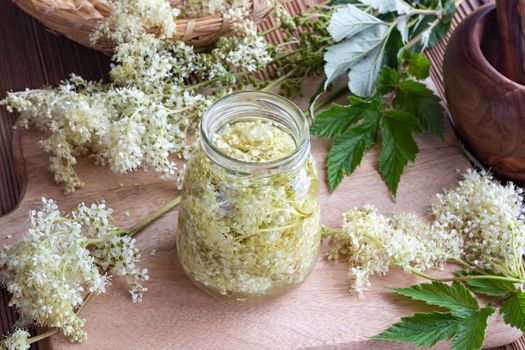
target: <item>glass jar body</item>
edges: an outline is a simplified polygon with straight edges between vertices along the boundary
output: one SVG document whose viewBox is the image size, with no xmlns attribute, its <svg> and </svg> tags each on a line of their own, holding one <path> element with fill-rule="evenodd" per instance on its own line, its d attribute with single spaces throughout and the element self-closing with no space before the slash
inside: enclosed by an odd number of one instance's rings
<svg viewBox="0 0 525 350">
<path fill-rule="evenodd" d="M 203 118 L 201 125 L 201 140 L 188 161 L 178 219 L 177 246 L 178 258 L 186 274 L 203 289 L 211 294 L 231 302 L 243 302 L 264 299 L 280 294 L 302 283 L 312 270 L 319 252 L 320 242 L 320 222 L 319 183 L 315 159 L 311 156 L 307 121 L 301 111 L 291 102 L 277 95 L 258 92 L 246 92 L 231 95 L 213 105 Z M 222 140 L 232 142 L 225 148 L 221 148 L 216 136 L 237 126 L 237 131 L 243 130 L 244 135 L 230 134 L 231 138 Z M 284 155 L 278 153 L 292 137 L 295 147 Z M 226 152 L 230 146 L 237 149 L 230 153 Z M 276 154 L 276 159 L 266 156 Z"/>
<path fill-rule="evenodd" d="M 311 155 L 301 164 L 284 172 L 261 178 L 256 178 L 231 172 L 212 162 L 199 148 L 193 154 L 188 163 L 179 216 L 177 236 L 177 249 L 179 260 L 188 276 L 209 293 L 232 302 L 241 302 L 264 298 L 282 293 L 302 283 L 313 268 L 319 252 L 320 232 L 319 184 L 315 161 Z"/>
</svg>

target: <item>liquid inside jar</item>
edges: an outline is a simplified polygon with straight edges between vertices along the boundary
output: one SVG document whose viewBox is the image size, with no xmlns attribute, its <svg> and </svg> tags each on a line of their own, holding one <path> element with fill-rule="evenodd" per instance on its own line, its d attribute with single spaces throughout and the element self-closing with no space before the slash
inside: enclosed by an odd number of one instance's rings
<svg viewBox="0 0 525 350">
<path fill-rule="evenodd" d="M 212 160 L 202 148 L 197 148 L 188 163 L 178 224 L 177 245 L 179 259 L 187 274 L 206 291 L 229 301 L 241 302 L 281 293 L 301 283 L 311 271 L 318 255 L 320 242 L 319 205 L 318 197 L 319 187 L 315 161 L 309 152 L 293 166 L 282 171 L 266 175 L 233 171 Z M 211 135 L 209 139 L 214 148 L 225 156 L 245 164 L 268 164 L 290 156 L 297 151 L 296 139 L 282 124 L 262 118 L 248 118 L 224 125 Z"/>
</svg>

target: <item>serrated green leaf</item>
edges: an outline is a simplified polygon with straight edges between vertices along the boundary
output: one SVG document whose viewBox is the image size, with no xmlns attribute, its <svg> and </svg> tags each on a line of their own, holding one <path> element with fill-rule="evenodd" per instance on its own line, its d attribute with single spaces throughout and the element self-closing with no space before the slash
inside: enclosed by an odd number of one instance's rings
<svg viewBox="0 0 525 350">
<path fill-rule="evenodd" d="M 422 301 L 428 304 L 443 307 L 451 310 L 453 315 L 461 318 L 468 317 L 473 310 L 479 309 L 479 305 L 475 298 L 471 294 L 460 282 L 455 281 L 450 285 L 440 282 L 425 283 L 405 288 L 400 288 L 392 289 L 399 294 L 412 298 L 412 299 Z"/>
<path fill-rule="evenodd" d="M 383 65 L 386 66 L 397 68 L 398 64 L 398 55 L 400 50 L 403 45 L 403 39 L 398 26 L 392 30 L 389 36 L 385 45 L 385 49 L 383 61 Z"/>
<path fill-rule="evenodd" d="M 374 91 L 377 77 L 382 65 L 384 52 L 383 48 L 386 36 L 384 37 L 381 42 L 378 42 L 377 46 L 366 53 L 363 58 L 358 61 L 352 66 L 348 75 L 349 79 L 348 84 L 349 90 L 359 96 L 370 96 Z"/>
<path fill-rule="evenodd" d="M 491 306 L 486 307 L 478 310 L 471 311 L 469 315 L 466 315 L 460 323 L 456 333 L 451 342 L 452 350 L 478 350 L 482 348 L 484 342 L 489 316 L 494 313 L 495 309 Z"/>
<path fill-rule="evenodd" d="M 346 6 L 338 8 L 333 14 L 330 20 L 328 31 L 335 41 L 340 41 L 344 39 L 348 39 L 358 35 L 368 29 L 378 26 L 387 26 L 387 24 L 379 19 L 363 11 L 351 4 L 347 4 Z"/>
<path fill-rule="evenodd" d="M 443 340 L 450 340 L 455 334 L 461 321 L 461 319 L 448 313 L 431 312 L 433 313 L 417 313 L 410 317 L 402 317 L 401 321 L 389 327 L 389 328 L 373 338 L 379 340 L 409 342 L 422 347 L 431 347 Z"/>
<path fill-rule="evenodd" d="M 422 16 L 411 33 L 412 38 L 422 34 L 422 39 L 417 44 L 413 46 L 412 50 L 417 51 L 423 51 L 427 48 L 433 48 L 439 41 L 445 37 L 452 23 L 452 19 L 456 9 L 455 2 L 454 0 L 446 0 L 442 2 L 440 0 L 439 4 L 443 3 L 442 11 L 442 15 L 439 20 L 432 16 Z"/>
<path fill-rule="evenodd" d="M 394 105 L 396 109 L 410 113 L 416 117 L 424 131 L 428 131 L 444 140 L 444 109 L 440 102 L 439 98 L 424 84 L 410 80 L 405 80 L 400 84 L 394 100 Z"/>
<path fill-rule="evenodd" d="M 419 150 L 417 144 L 412 135 L 413 132 L 421 131 L 420 126 L 416 118 L 409 113 L 395 111 L 385 112 L 381 122 L 381 127 L 383 134 L 383 144 L 379 159 L 379 170 L 384 180 L 395 199 L 401 175 L 408 162 L 413 162 Z"/>
<path fill-rule="evenodd" d="M 404 14 L 408 13 L 412 10 L 414 10 L 414 8 L 404 1 L 400 0 L 361 0 L 361 3 L 370 6 L 376 10 L 381 14 L 391 12 L 395 12 L 399 14 Z"/>
<path fill-rule="evenodd" d="M 403 44 L 405 44 L 407 43 L 409 39 L 409 35 L 408 18 L 404 18 L 406 19 L 402 19 L 397 23 L 396 27 L 401 37 Z"/>
<path fill-rule="evenodd" d="M 525 293 L 519 290 L 509 297 L 501 304 L 500 308 L 500 312 L 503 316 L 505 323 L 519 329 L 523 332 L 525 332 Z"/>
<path fill-rule="evenodd" d="M 513 283 L 506 281 L 490 279 L 467 279 L 463 281 L 468 285 L 470 290 L 477 294 L 490 296 L 507 298 L 508 297 L 515 293 L 517 289 Z M 462 271 L 458 271 L 455 273 L 459 276 L 462 276 L 473 275 L 473 274 Z M 487 274 L 493 275 L 497 275 L 496 273 L 490 272 Z"/>
<path fill-rule="evenodd" d="M 365 150 L 375 143 L 378 126 L 378 122 L 381 116 L 381 111 L 369 110 L 362 124 L 348 130 L 334 141 L 328 154 L 327 169 L 328 182 L 330 190 L 332 193 L 340 183 L 345 175 L 351 174 L 360 163 L 362 159 Z"/>
<path fill-rule="evenodd" d="M 344 106 L 336 104 L 333 104 L 330 109 L 322 112 L 316 117 L 310 128 L 311 133 L 320 137 L 329 138 L 342 134 L 352 125 L 358 121 L 363 117 L 363 113 L 362 109 L 354 105 Z"/>
<path fill-rule="evenodd" d="M 397 87 L 399 83 L 400 75 L 397 71 L 389 67 L 383 67 L 380 71 L 378 76 L 376 88 L 377 92 L 383 95 L 388 93 L 392 91 Z"/>
<path fill-rule="evenodd" d="M 423 80 L 427 78 L 429 74 L 431 64 L 429 60 L 421 53 L 416 53 L 405 50 L 403 53 L 403 59 L 408 66 L 408 73 L 412 76 L 419 80 Z"/>
<path fill-rule="evenodd" d="M 325 87 L 336 79 L 349 71 L 349 89 L 358 96 L 369 96 L 373 91 L 375 83 L 383 58 L 385 43 L 388 39 L 392 25 L 384 22 L 362 11 L 355 6 L 350 4 L 336 10 L 332 16 L 328 30 L 335 41 L 345 40 L 340 43 L 329 47 L 324 54 L 325 64 L 324 68 L 327 79 L 325 83 Z"/>
</svg>

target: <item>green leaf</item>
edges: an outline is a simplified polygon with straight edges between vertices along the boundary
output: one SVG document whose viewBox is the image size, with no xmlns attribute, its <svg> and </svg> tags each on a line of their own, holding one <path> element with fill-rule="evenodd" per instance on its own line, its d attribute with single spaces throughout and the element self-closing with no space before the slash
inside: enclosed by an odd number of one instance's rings
<svg viewBox="0 0 525 350">
<path fill-rule="evenodd" d="M 482 348 L 485 339 L 485 335 L 489 316 L 494 313 L 495 309 L 490 305 L 484 308 L 470 312 L 460 323 L 456 333 L 451 342 L 452 350 L 478 350 Z"/>
<path fill-rule="evenodd" d="M 349 4 L 336 10 L 331 18 L 328 30 L 335 41 L 345 40 L 338 44 L 329 47 L 324 54 L 325 64 L 324 68 L 327 79 L 324 87 L 349 71 L 349 89 L 355 94 L 361 96 L 369 96 L 373 92 L 377 76 L 382 63 L 385 43 L 388 39 L 392 25 L 384 22 L 362 11 L 353 5 Z"/>
<path fill-rule="evenodd" d="M 409 161 L 413 162 L 419 150 L 417 144 L 412 136 L 412 132 L 420 131 L 420 126 L 416 118 L 409 113 L 403 112 L 391 111 L 385 113 L 381 121 L 381 126 L 383 133 L 383 144 L 379 159 L 379 170 L 382 175 L 385 182 L 395 198 L 401 175 Z"/>
<path fill-rule="evenodd" d="M 322 112 L 316 117 L 310 128 L 311 133 L 320 137 L 329 138 L 340 135 L 345 132 L 347 128 L 354 124 L 362 118 L 362 109 L 354 105 L 344 106 L 336 104 L 333 104 L 330 109 Z"/>
<path fill-rule="evenodd" d="M 328 154 L 327 170 L 329 189 L 333 192 L 343 179 L 344 175 L 348 175 L 352 173 L 362 160 L 363 154 L 365 150 L 375 143 L 378 126 L 378 122 L 381 116 L 381 112 L 376 110 L 370 109 L 364 116 L 363 123 L 355 127 L 348 130 L 334 141 Z"/>
<path fill-rule="evenodd" d="M 403 44 L 405 44 L 407 43 L 409 39 L 409 35 L 408 18 L 404 18 L 406 19 L 402 19 L 397 23 L 396 28 L 399 33 L 400 36 Z"/>
<path fill-rule="evenodd" d="M 384 52 L 384 44 L 388 38 L 388 35 L 384 35 L 380 41 L 376 41 L 376 43 L 368 41 L 371 45 L 361 52 L 362 58 L 353 64 L 348 75 L 349 79 L 348 84 L 350 91 L 359 96 L 370 96 L 374 91 L 377 78 L 380 68 L 381 70 Z M 354 44 L 361 48 L 364 42 L 359 42 Z"/>
<path fill-rule="evenodd" d="M 405 80 L 400 84 L 394 100 L 394 105 L 396 109 L 407 112 L 415 116 L 418 120 L 423 130 L 430 132 L 444 140 L 444 109 L 440 102 L 439 98 L 424 84 L 410 80 Z"/>
<path fill-rule="evenodd" d="M 397 68 L 398 64 L 398 58 L 399 60 L 398 54 L 400 50 L 403 45 L 403 40 L 401 31 L 399 29 L 399 23 L 397 28 L 392 30 L 392 31 L 386 42 L 384 56 L 383 60 L 383 64 L 390 67 Z"/>
<path fill-rule="evenodd" d="M 391 12 L 395 12 L 399 14 L 406 14 L 415 9 L 405 2 L 401 0 L 361 0 L 361 3 L 370 6 L 376 10 L 381 14 Z"/>
<path fill-rule="evenodd" d="M 479 308 L 478 302 L 476 300 L 466 288 L 459 281 L 455 281 L 450 285 L 440 282 L 425 283 L 409 287 L 410 288 L 397 288 L 393 290 L 400 294 L 412 298 L 412 299 L 422 301 L 428 304 L 443 307 L 451 310 L 453 315 L 461 318 L 468 317 L 471 313 Z"/>
<path fill-rule="evenodd" d="M 427 78 L 429 74 L 431 64 L 429 60 L 421 53 L 417 53 L 406 50 L 403 53 L 403 60 L 408 66 L 408 73 L 412 76 L 419 80 L 423 80 Z"/>
<path fill-rule="evenodd" d="M 425 16 L 421 17 L 411 34 L 411 38 L 421 34 L 423 38 L 411 49 L 415 51 L 423 51 L 427 48 L 433 48 L 439 41 L 445 37 L 452 23 L 452 19 L 456 9 L 455 2 L 454 0 L 447 0 L 443 1 L 439 1 L 439 5 L 444 4 L 442 7 L 442 15 L 440 20 L 432 16 Z M 425 35 L 421 33 L 426 32 Z"/>
<path fill-rule="evenodd" d="M 351 4 L 347 4 L 346 6 L 341 7 L 334 11 L 329 23 L 328 30 L 330 34 L 335 41 L 339 41 L 351 38 L 355 36 L 357 37 L 367 30 L 378 26 L 387 27 L 388 25 L 379 19 L 363 11 Z"/>
<path fill-rule="evenodd" d="M 461 319 L 448 313 L 431 312 L 433 313 L 417 313 L 410 317 L 402 317 L 400 322 L 393 325 L 378 335 L 373 337 L 373 339 L 380 340 L 394 341 L 409 342 L 422 347 L 431 347 L 443 340 L 450 340 L 455 334 L 458 328 Z"/>
<path fill-rule="evenodd" d="M 395 70 L 389 67 L 384 67 L 380 70 L 377 81 L 376 91 L 382 95 L 386 94 L 394 90 L 398 86 L 400 77 L 399 73 Z"/>
<path fill-rule="evenodd" d="M 503 302 L 500 307 L 500 312 L 503 316 L 505 323 L 519 329 L 523 332 L 525 332 L 525 293 L 519 290 L 512 295 Z"/>
<path fill-rule="evenodd" d="M 463 281 L 469 286 L 470 290 L 477 294 L 490 296 L 507 298 L 508 297 L 515 293 L 517 289 L 513 283 L 507 281 L 488 279 L 467 279 Z M 459 276 L 476 275 L 480 274 L 474 274 L 463 271 L 458 271 L 455 273 Z M 488 275 L 499 275 L 489 271 Z"/>
</svg>

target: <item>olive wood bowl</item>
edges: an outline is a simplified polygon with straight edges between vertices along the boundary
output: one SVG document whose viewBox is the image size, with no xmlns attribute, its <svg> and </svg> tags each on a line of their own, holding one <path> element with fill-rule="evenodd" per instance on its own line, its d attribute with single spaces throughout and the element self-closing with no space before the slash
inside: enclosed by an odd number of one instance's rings
<svg viewBox="0 0 525 350">
<path fill-rule="evenodd" d="M 496 176 L 525 185 L 525 87 L 500 73 L 503 62 L 501 43 L 496 14 L 496 8 L 493 4 L 482 7 L 465 19 L 452 34 L 446 50 L 443 64 L 445 95 L 452 121 L 459 135 L 476 157 L 491 169 Z"/>
</svg>

